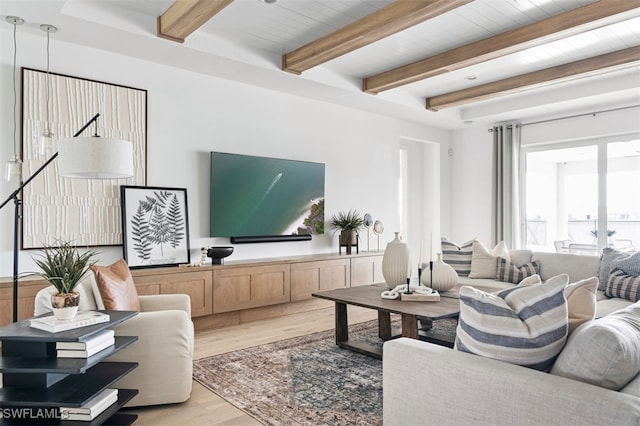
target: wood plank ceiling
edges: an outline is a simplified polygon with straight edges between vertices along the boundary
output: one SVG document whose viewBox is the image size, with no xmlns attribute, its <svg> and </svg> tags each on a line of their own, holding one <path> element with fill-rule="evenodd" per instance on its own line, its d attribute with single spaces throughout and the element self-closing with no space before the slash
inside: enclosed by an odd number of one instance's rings
<svg viewBox="0 0 640 426">
<path fill-rule="evenodd" d="M 375 94 L 489 61 L 636 17 L 640 11 L 640 2 L 633 0 L 601 0 L 478 40 L 371 75 L 362 77 L 362 88 L 365 93 Z M 299 74 L 339 57 L 349 54 L 414 26 L 427 24 L 430 20 L 471 3 L 474 0 L 397 0 L 283 55 L 282 60 L 283 71 Z M 425 102 L 426 108 L 434 111 L 481 101 L 519 92 L 557 81 L 573 79 L 635 65 L 640 61 L 640 47 L 638 45 L 498 80 L 428 97 Z M 234 0 L 176 0 L 174 4 L 158 18 L 158 36 L 181 42 L 190 34 L 230 4 Z"/>
</svg>

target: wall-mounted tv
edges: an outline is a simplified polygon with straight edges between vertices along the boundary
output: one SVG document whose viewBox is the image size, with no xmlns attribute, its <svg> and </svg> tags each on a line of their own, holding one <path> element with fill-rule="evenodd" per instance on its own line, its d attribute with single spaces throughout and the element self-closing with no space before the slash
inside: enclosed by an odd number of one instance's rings
<svg viewBox="0 0 640 426">
<path fill-rule="evenodd" d="M 268 242 L 274 241 L 311 240 L 311 235 L 324 233 L 324 197 L 325 165 L 321 163 L 216 152 L 211 152 L 210 218 L 210 236 L 215 237 L 230 237 L 232 243 Z"/>
</svg>

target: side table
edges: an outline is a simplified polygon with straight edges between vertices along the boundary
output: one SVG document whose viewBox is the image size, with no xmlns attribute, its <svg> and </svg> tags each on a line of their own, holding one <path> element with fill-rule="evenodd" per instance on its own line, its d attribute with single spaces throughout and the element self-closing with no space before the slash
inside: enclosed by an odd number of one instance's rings
<svg viewBox="0 0 640 426">
<path fill-rule="evenodd" d="M 117 413 L 119 409 L 139 392 L 133 389 L 118 389 L 118 401 L 91 421 L 69 421 L 53 415 L 58 407 L 82 407 L 94 396 L 137 367 L 138 363 L 112 362 L 102 362 L 105 358 L 123 349 L 137 340 L 138 336 L 116 336 L 114 345 L 88 358 L 56 358 L 56 342 L 69 341 L 84 341 L 101 332 L 136 315 L 136 311 L 100 311 L 110 315 L 110 321 L 93 325 L 55 333 L 38 330 L 29 326 L 29 320 L 25 320 L 0 328 L 0 340 L 2 344 L 2 356 L 0 360 L 0 372 L 3 376 L 3 386 L 0 390 L 0 425 L 11 424 L 53 424 L 68 425 L 77 424 L 88 425 L 113 424 L 126 425 L 135 422 L 137 415 Z"/>
</svg>

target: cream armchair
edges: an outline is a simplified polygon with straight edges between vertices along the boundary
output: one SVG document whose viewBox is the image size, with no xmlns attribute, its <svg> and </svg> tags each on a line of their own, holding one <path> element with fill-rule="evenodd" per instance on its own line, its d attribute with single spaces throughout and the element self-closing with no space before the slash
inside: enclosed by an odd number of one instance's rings
<svg viewBox="0 0 640 426">
<path fill-rule="evenodd" d="M 194 329 L 191 319 L 190 298 L 183 294 L 138 296 L 141 310 L 138 315 L 115 327 L 115 336 L 138 336 L 138 341 L 107 359 L 111 361 L 136 362 L 140 365 L 116 383 L 115 387 L 136 389 L 140 391 L 126 406 L 131 407 L 183 402 L 189 399 L 192 387 L 192 365 L 194 342 Z M 76 289 L 81 293 L 80 310 L 105 309 L 93 276 L 85 279 Z M 55 288 L 51 286 L 40 291 L 35 298 L 35 315 L 39 315 L 50 311 L 50 295 L 55 293 Z"/>
</svg>

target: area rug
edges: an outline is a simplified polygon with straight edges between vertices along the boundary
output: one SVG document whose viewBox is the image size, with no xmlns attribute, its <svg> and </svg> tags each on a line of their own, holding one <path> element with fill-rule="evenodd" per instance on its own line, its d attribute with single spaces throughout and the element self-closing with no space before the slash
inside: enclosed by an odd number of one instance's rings
<svg viewBox="0 0 640 426">
<path fill-rule="evenodd" d="M 380 360 L 340 348 L 335 345 L 334 331 L 330 330 L 204 358 L 194 361 L 194 379 L 232 404 L 266 425 L 382 425 L 382 364 Z M 367 341 L 372 344 L 382 344 L 377 335 L 377 320 L 349 326 L 350 338 Z M 455 333 L 455 320 L 434 321 L 434 330 L 441 334 Z"/>
</svg>

